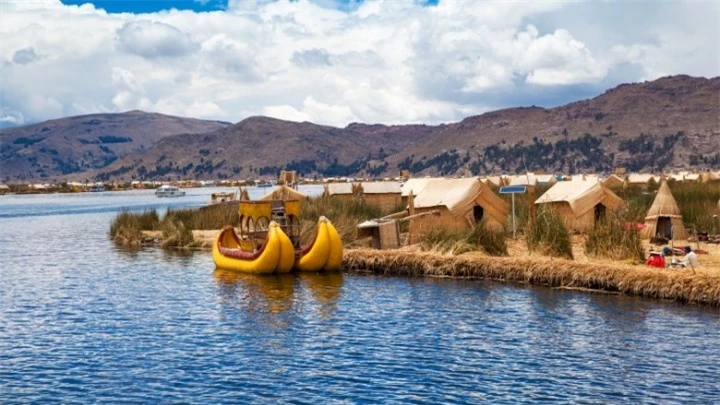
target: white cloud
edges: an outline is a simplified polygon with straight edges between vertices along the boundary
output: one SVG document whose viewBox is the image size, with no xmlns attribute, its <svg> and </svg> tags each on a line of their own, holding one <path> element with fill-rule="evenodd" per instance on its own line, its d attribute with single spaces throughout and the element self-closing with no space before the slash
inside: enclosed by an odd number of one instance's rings
<svg viewBox="0 0 720 405">
<path fill-rule="evenodd" d="M 165 57 L 180 57 L 194 52 L 199 46 L 193 42 L 189 36 L 173 26 L 168 24 L 157 22 L 152 22 L 145 20 L 133 21 L 125 23 L 117 32 L 117 40 L 120 49 L 146 58 Z"/>
<path fill-rule="evenodd" d="M 350 4 L 326 0 L 232 0 L 225 11 L 202 13 L 175 10 L 141 15 L 107 13 L 90 5 L 65 6 L 58 0 L 4 0 L 0 2 L 1 120 L 26 123 L 69 115 L 136 109 L 236 122 L 248 116 L 262 114 L 285 119 L 343 126 L 352 121 L 391 123 L 435 123 L 458 120 L 467 115 L 515 105 L 557 105 L 588 96 L 576 92 L 578 88 L 596 89 L 597 93 L 622 82 L 649 80 L 665 75 L 682 73 L 709 77 L 720 75 L 720 4 L 713 2 L 662 2 L 649 7 L 643 4 L 610 2 L 476 2 L 443 0 L 436 6 L 425 6 L 414 0 L 372 0 Z"/>
</svg>

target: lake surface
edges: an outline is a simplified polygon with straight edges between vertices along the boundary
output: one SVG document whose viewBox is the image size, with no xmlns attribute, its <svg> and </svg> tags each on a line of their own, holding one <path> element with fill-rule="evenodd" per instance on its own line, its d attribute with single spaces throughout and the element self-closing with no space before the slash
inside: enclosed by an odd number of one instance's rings
<svg viewBox="0 0 720 405">
<path fill-rule="evenodd" d="M 622 403 L 703 404 L 720 403 L 720 309 L 629 297 L 599 295 L 482 281 L 381 277 L 347 273 L 256 277 L 215 270 L 210 252 L 181 253 L 149 248 L 129 250 L 114 246 L 107 238 L 110 223 L 118 211 L 191 207 L 207 204 L 211 192 L 233 189 L 196 188 L 182 198 L 158 199 L 151 190 L 74 194 L 0 196 L 0 403 L 169 403 L 430 403 Z M 264 194 L 268 189 L 250 189 L 252 199 Z M 316 196 L 321 188 L 300 190 Z"/>
</svg>

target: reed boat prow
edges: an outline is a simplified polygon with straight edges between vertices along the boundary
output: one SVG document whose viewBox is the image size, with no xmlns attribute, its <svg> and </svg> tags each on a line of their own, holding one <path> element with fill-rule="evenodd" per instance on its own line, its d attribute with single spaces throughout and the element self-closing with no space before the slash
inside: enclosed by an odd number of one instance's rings
<svg viewBox="0 0 720 405">
<path fill-rule="evenodd" d="M 288 250 L 287 237 L 282 231 L 279 225 L 273 221 L 269 226 L 266 238 L 260 247 L 251 251 L 242 248 L 240 239 L 235 232 L 233 226 L 226 226 L 220 231 L 213 244 L 213 260 L 218 268 L 257 274 L 269 274 L 275 272 L 286 272 L 290 270 L 289 257 L 293 253 L 292 244 Z"/>
<path fill-rule="evenodd" d="M 314 238 L 311 243 L 303 247 L 298 251 L 295 263 L 295 268 L 300 271 L 340 270 L 342 264 L 343 246 L 339 235 L 337 231 L 330 221 L 326 217 L 321 216 L 318 221 L 318 227 Z"/>
</svg>

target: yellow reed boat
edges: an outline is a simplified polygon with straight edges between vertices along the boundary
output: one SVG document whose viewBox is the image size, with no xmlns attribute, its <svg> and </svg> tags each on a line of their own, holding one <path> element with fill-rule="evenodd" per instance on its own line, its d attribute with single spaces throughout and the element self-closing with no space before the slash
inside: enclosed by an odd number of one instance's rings
<svg viewBox="0 0 720 405">
<path fill-rule="evenodd" d="M 301 271 L 317 271 L 326 270 L 331 271 L 340 269 L 342 264 L 343 246 L 339 233 L 329 220 L 322 215 L 318 222 L 317 230 L 314 239 L 306 246 L 297 251 L 294 269 Z"/>
<path fill-rule="evenodd" d="M 329 220 L 323 216 L 319 217 L 316 235 L 307 246 L 300 247 L 299 214 L 299 201 L 291 200 L 275 200 L 271 201 L 239 201 L 240 230 L 239 235 L 232 226 L 226 226 L 215 239 L 213 246 L 213 260 L 218 268 L 257 274 L 284 273 L 294 269 L 300 271 L 325 271 L 339 270 L 342 264 L 343 246 L 339 233 Z"/>
<path fill-rule="evenodd" d="M 218 268 L 257 274 L 284 273 L 290 271 L 293 267 L 295 259 L 295 251 L 291 241 L 276 222 L 272 221 L 269 225 L 266 237 L 261 246 L 255 247 L 253 241 L 244 240 L 239 237 L 232 226 L 227 226 L 222 229 L 216 238 L 213 245 L 213 260 Z"/>
</svg>

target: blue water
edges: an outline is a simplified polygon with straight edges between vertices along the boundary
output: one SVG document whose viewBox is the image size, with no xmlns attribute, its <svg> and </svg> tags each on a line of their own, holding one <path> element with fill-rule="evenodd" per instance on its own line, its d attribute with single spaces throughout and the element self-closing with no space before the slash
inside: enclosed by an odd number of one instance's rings
<svg viewBox="0 0 720 405">
<path fill-rule="evenodd" d="M 255 277 L 215 270 L 209 252 L 169 252 L 153 248 L 128 250 L 114 246 L 107 238 L 108 226 L 119 210 L 165 209 L 205 205 L 214 189 L 195 189 L 182 198 L 158 199 L 149 191 L 140 191 L 0 197 L 0 403 L 306 403 L 549 403 L 720 403 L 720 310 L 633 297 L 596 295 L 485 281 L 378 277 L 360 274 L 290 275 L 279 277 Z M 268 190 L 250 189 L 254 199 Z"/>
</svg>

